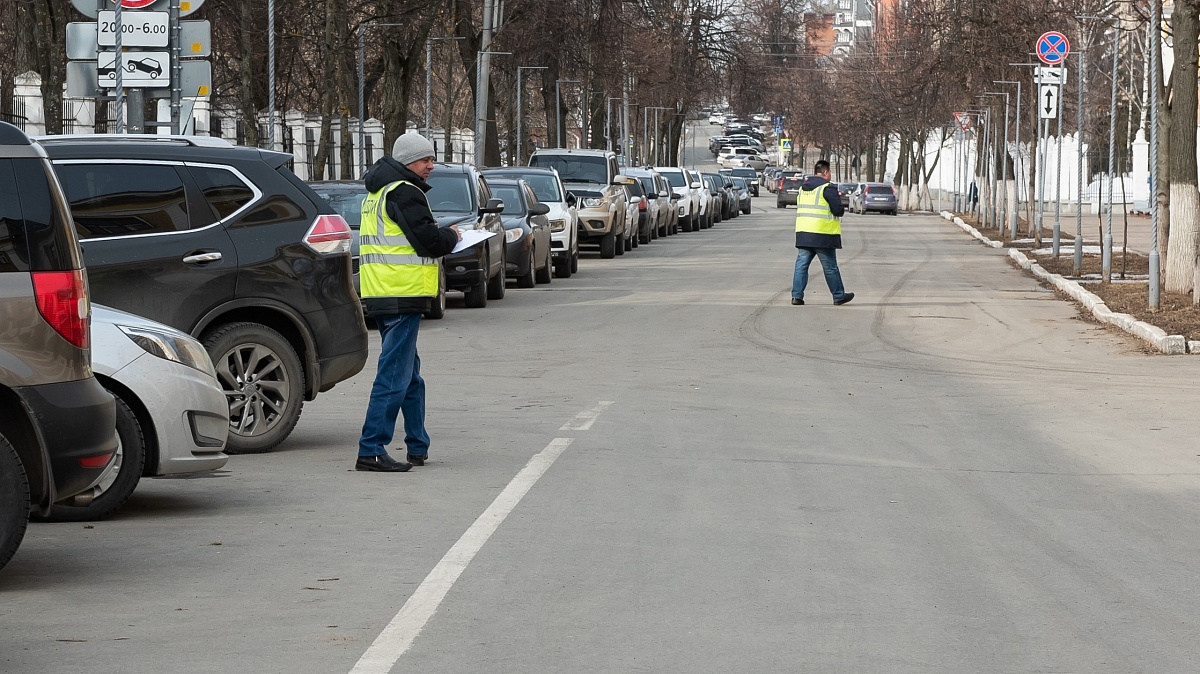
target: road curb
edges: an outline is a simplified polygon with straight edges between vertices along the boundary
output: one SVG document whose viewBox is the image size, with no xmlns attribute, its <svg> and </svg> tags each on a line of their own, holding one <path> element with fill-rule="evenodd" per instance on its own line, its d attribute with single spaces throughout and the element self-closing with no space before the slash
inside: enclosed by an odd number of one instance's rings
<svg viewBox="0 0 1200 674">
<path fill-rule="evenodd" d="M 1112 325 L 1148 343 L 1164 354 L 1175 355 L 1200 352 L 1200 342 L 1189 342 L 1183 335 L 1167 335 L 1165 331 L 1128 314 L 1113 312 L 1100 297 L 1090 292 L 1077 282 L 1049 272 L 1017 249 L 1008 249 L 1008 256 L 1022 269 L 1028 271 L 1036 278 L 1053 286 L 1083 306 L 1100 322 Z M 983 244 L 993 248 L 1003 248 L 1003 243 L 989 239 L 960 218 L 947 211 L 941 211 L 941 217 L 952 222 Z"/>
</svg>

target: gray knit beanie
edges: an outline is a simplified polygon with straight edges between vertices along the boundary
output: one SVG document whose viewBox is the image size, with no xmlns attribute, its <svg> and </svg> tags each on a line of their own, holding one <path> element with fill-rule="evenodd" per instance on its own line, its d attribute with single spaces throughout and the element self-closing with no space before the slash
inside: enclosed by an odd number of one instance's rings
<svg viewBox="0 0 1200 674">
<path fill-rule="evenodd" d="M 392 157 L 401 164 L 406 165 L 428 157 L 435 157 L 435 150 L 429 140 L 417 133 L 405 133 L 398 137 L 393 146 Z"/>
</svg>

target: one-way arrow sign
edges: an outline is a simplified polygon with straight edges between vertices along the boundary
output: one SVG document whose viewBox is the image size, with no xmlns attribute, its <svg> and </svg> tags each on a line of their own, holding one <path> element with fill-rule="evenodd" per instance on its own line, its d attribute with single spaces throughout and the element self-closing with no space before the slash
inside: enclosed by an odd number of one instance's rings
<svg viewBox="0 0 1200 674">
<path fill-rule="evenodd" d="M 1057 119 L 1058 105 L 1059 87 L 1054 85 L 1041 85 L 1039 88 L 1038 107 L 1039 113 L 1039 119 Z"/>
</svg>

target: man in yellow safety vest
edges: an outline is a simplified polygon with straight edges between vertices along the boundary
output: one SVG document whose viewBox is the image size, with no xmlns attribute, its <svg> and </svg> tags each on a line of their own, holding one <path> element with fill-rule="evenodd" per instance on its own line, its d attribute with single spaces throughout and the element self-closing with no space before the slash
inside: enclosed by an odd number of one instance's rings
<svg viewBox="0 0 1200 674">
<path fill-rule="evenodd" d="M 395 142 L 391 157 L 384 156 L 363 176 L 368 195 L 363 202 L 360 233 L 360 291 L 367 313 L 376 321 L 383 345 L 359 443 L 356 471 L 403 472 L 426 462 L 430 440 L 425 427 L 425 385 L 420 373 L 420 360 L 416 350 L 420 319 L 438 293 L 439 258 L 451 252 L 462 236 L 456 227 L 440 229 L 424 194 L 431 188 L 426 181 L 434 167 L 435 150 L 429 141 L 416 133 L 404 133 Z M 398 414 L 403 413 L 407 461 L 397 461 L 387 454 L 386 445 L 392 441 Z"/>
<path fill-rule="evenodd" d="M 814 175 L 808 177 L 802 185 L 796 200 L 795 245 L 798 251 L 794 270 L 791 305 L 804 305 L 804 293 L 808 280 L 809 267 L 814 257 L 819 258 L 827 284 L 832 294 L 835 306 L 846 304 L 854 298 L 854 293 L 845 292 L 836 257 L 836 249 L 841 248 L 841 233 L 840 218 L 845 212 L 836 185 L 830 182 L 830 164 L 824 160 L 819 160 L 814 167 Z"/>
</svg>

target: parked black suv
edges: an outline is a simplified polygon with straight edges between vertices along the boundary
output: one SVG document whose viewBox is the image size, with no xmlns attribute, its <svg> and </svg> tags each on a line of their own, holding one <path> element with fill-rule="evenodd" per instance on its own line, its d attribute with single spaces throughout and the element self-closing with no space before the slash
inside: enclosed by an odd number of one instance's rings
<svg viewBox="0 0 1200 674">
<path fill-rule="evenodd" d="M 50 506 L 91 490 L 117 449 L 115 403 L 92 374 L 90 363 L 90 310 L 85 273 L 66 203 L 44 152 L 16 127 L 0 121 L 0 567 L 4 566 L 20 546 L 31 509 L 48 515 Z"/>
<path fill-rule="evenodd" d="M 505 230 L 499 214 L 504 208 L 503 202 L 493 197 L 485 179 L 474 166 L 466 164 L 438 163 L 427 180 L 431 188 L 426 194 L 431 210 L 442 228 L 456 225 L 463 231 L 475 229 L 489 231 L 496 235 L 479 244 L 441 258 L 447 288 L 463 291 L 466 307 L 485 307 L 488 300 L 503 299 L 505 292 L 505 273 L 506 263 Z"/>
<path fill-rule="evenodd" d="M 283 441 L 295 427 L 303 403 L 362 370 L 367 356 L 367 334 L 351 275 L 350 230 L 345 221 L 287 168 L 288 154 L 235 146 L 214 137 L 96 136 L 50 136 L 41 139 L 67 195 L 81 242 L 94 300 L 103 304 L 161 322 L 196 336 L 208 349 L 230 403 L 229 453 L 265 452 Z"/>
</svg>

